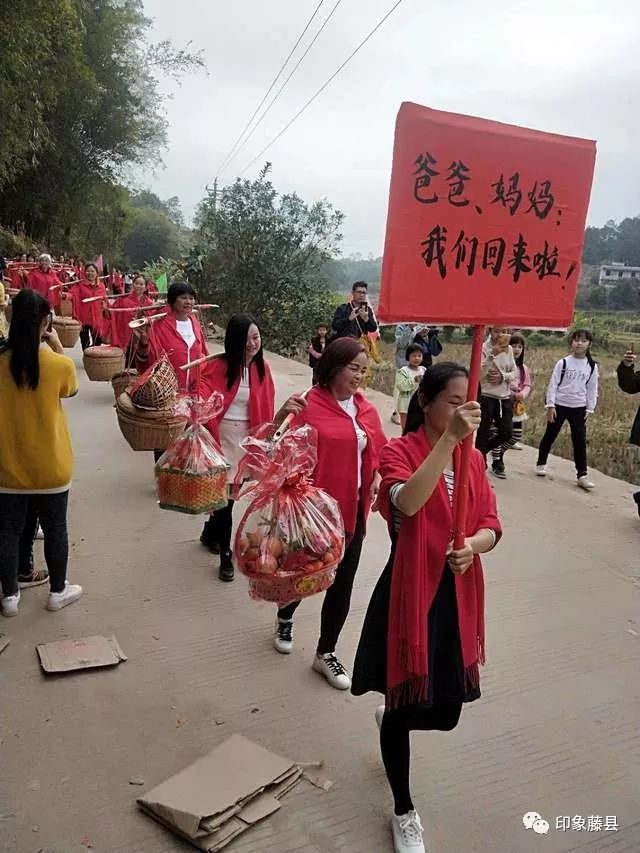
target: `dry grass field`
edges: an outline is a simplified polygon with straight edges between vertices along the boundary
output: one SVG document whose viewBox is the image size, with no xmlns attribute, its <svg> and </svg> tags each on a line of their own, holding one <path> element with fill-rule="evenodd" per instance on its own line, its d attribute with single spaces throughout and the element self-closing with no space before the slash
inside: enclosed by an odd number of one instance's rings
<svg viewBox="0 0 640 853">
<path fill-rule="evenodd" d="M 631 396 L 619 391 L 615 371 L 625 347 L 621 343 L 619 352 L 600 352 L 594 347 L 594 356 L 599 363 L 601 376 L 599 403 L 595 414 L 588 422 L 588 449 L 590 466 L 606 474 L 634 483 L 640 483 L 640 456 L 637 448 L 628 445 L 628 438 L 632 422 L 640 402 L 640 396 Z M 538 348 L 528 345 L 526 363 L 532 372 L 534 388 L 528 407 L 529 419 L 525 425 L 524 443 L 537 446 L 545 428 L 546 420 L 544 401 L 547 382 L 556 361 L 568 352 L 562 341 L 552 346 Z M 393 388 L 395 370 L 392 365 L 395 349 L 392 344 L 381 342 L 380 347 L 383 363 L 376 367 L 370 386 L 391 395 Z M 452 360 L 468 365 L 471 346 L 467 343 L 445 343 L 443 353 L 438 360 Z M 568 427 L 566 426 L 554 447 L 553 452 L 565 458 L 572 458 Z"/>
</svg>

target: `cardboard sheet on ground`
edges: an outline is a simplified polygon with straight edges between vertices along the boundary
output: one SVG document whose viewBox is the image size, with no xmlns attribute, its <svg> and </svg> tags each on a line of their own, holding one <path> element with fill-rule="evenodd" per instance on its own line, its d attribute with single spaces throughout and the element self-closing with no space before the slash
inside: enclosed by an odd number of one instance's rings
<svg viewBox="0 0 640 853">
<path fill-rule="evenodd" d="M 75 639 L 66 639 L 49 643 L 37 645 L 36 648 L 42 668 L 47 673 L 60 673 L 80 670 L 114 666 L 127 659 L 119 645 L 115 637 L 93 636 Z"/>
<path fill-rule="evenodd" d="M 459 325 L 489 325 L 497 323 L 518 327 L 565 328 L 571 323 L 581 263 L 585 224 L 595 161 L 595 142 L 434 110 L 411 103 L 403 103 L 397 116 L 378 319 L 388 323 L 407 321 Z"/>
<path fill-rule="evenodd" d="M 281 798 L 295 786 L 303 775 L 303 768 L 291 760 L 275 754 L 240 735 L 234 734 L 209 753 L 137 800 L 141 809 L 167 828 L 191 842 L 198 849 L 210 852 L 220 850 L 251 826 L 279 809 Z"/>
</svg>

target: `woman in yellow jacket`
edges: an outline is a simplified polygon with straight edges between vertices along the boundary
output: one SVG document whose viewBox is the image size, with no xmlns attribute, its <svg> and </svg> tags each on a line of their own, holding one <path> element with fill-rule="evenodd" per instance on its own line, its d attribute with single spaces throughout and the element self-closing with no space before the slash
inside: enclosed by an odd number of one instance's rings
<svg viewBox="0 0 640 853">
<path fill-rule="evenodd" d="M 82 587 L 67 583 L 68 544 L 67 508 L 72 469 L 72 450 L 68 427 L 61 400 L 75 395 L 78 389 L 74 362 L 65 355 L 57 334 L 51 327 L 52 317 L 49 303 L 38 293 L 25 288 L 15 298 L 8 338 L 0 348 L 0 524 L 0 582 L 2 586 L 1 612 L 5 617 L 17 616 L 20 597 L 18 574 L 21 539 L 29 513 L 38 515 L 44 534 L 44 553 L 49 572 L 50 592 L 46 607 L 50 610 L 59 610 L 82 596 Z"/>
</svg>

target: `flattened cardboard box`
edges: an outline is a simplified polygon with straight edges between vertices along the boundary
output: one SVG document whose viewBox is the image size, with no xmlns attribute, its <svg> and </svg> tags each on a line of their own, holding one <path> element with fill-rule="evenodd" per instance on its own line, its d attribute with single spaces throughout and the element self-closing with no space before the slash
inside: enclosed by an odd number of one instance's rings
<svg viewBox="0 0 640 853">
<path fill-rule="evenodd" d="M 76 639 L 66 639 L 49 643 L 36 645 L 36 648 L 42 668 L 47 673 L 60 673 L 78 670 L 114 666 L 127 659 L 119 645 L 115 637 L 92 636 Z"/>
<path fill-rule="evenodd" d="M 293 761 L 275 754 L 239 735 L 234 734 L 209 753 L 137 800 L 141 809 L 167 828 L 190 841 L 195 847 L 208 853 L 220 850 L 249 827 L 281 808 L 279 798 L 292 789 L 302 776 L 302 769 Z"/>
</svg>

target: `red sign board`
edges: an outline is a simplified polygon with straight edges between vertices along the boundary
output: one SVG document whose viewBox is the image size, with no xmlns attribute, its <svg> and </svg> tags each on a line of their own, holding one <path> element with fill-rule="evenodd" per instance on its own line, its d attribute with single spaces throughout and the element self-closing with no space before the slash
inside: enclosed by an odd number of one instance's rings
<svg viewBox="0 0 640 853">
<path fill-rule="evenodd" d="M 388 323 L 407 321 L 452 324 L 563 328 L 571 323 L 581 264 L 585 224 L 597 148 L 594 141 L 551 134 L 487 120 L 438 111 L 410 103 L 402 103 L 397 119 L 378 319 Z"/>
</svg>

